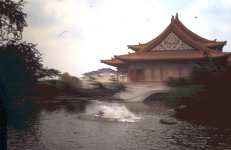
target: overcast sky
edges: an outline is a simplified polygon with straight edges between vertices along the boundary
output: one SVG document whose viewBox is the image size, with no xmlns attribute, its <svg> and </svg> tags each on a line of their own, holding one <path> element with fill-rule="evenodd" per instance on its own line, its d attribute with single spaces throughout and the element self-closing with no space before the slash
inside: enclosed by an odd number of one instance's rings
<svg viewBox="0 0 231 150">
<path fill-rule="evenodd" d="M 133 44 L 144 43 L 154 38 L 165 29 L 170 22 L 171 16 L 178 12 L 180 20 L 192 31 L 208 39 L 227 40 L 228 42 L 224 49 L 226 51 L 231 51 L 231 0 L 143 0 L 28 0 L 25 7 L 25 11 L 28 15 L 27 20 L 29 25 L 25 30 L 23 38 L 30 42 L 37 43 L 37 47 L 43 55 L 44 65 L 53 68 L 79 76 L 85 72 L 98 69 L 102 67 L 109 67 L 100 63 L 100 59 L 109 59 L 114 55 L 128 53 L 127 44 Z"/>
</svg>

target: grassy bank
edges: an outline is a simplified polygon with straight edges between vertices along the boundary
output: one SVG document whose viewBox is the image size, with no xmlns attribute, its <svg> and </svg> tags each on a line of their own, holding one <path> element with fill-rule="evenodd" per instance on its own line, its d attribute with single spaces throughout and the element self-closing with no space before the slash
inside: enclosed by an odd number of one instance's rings
<svg viewBox="0 0 231 150">
<path fill-rule="evenodd" d="M 203 90 L 203 87 L 199 85 L 186 85 L 184 86 L 179 86 L 172 88 L 170 88 L 170 90 L 163 92 L 155 93 L 150 96 L 143 101 L 146 103 L 151 103 L 155 101 L 161 101 L 167 105 L 171 107 L 176 108 L 182 105 L 187 105 L 187 104 L 192 102 L 194 100 L 191 98 L 195 97 L 193 98 L 197 97 L 197 93 Z"/>
</svg>

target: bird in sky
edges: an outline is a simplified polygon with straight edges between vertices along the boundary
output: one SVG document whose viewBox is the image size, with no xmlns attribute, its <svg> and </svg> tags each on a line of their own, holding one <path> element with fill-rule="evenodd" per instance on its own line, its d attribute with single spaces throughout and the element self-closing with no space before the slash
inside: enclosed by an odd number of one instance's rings
<svg viewBox="0 0 231 150">
<path fill-rule="evenodd" d="M 66 30 L 62 32 L 57 36 L 59 38 L 63 36 L 63 35 L 69 31 Z"/>
</svg>

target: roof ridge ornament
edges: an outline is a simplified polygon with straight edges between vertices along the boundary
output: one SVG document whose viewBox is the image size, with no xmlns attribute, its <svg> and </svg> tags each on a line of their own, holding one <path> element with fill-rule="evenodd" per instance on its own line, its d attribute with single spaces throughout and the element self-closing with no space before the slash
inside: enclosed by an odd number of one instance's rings
<svg viewBox="0 0 231 150">
<path fill-rule="evenodd" d="M 177 11 L 176 14 L 172 15 L 170 24 L 165 29 L 163 32 L 153 39 L 145 43 L 140 43 L 139 41 L 137 45 L 127 45 L 129 50 L 130 48 L 136 52 L 150 49 L 150 47 L 154 47 L 154 45 L 158 44 L 171 32 L 180 32 L 180 36 L 182 34 L 183 38 L 187 38 L 191 41 L 197 42 L 193 44 L 200 45 L 204 45 L 204 47 L 211 48 L 217 48 L 222 51 L 224 45 L 226 45 L 227 41 L 219 41 L 209 40 L 205 38 L 198 35 L 186 27 L 179 19 L 179 16 Z M 185 39 L 182 40 L 185 41 Z"/>
<path fill-rule="evenodd" d="M 174 21 L 174 16 L 172 16 L 171 19 L 171 23 L 175 22 Z"/>
<path fill-rule="evenodd" d="M 175 18 L 177 21 L 178 19 L 178 13 L 176 13 Z"/>
</svg>

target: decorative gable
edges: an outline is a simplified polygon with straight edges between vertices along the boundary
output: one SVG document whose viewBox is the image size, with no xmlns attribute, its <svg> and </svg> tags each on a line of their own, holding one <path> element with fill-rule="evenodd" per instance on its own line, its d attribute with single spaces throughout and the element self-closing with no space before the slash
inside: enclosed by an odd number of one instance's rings
<svg viewBox="0 0 231 150">
<path fill-rule="evenodd" d="M 162 50 L 196 50 L 181 40 L 175 33 L 171 32 L 172 33 L 169 33 L 167 37 L 158 45 L 151 49 L 151 51 Z"/>
</svg>

